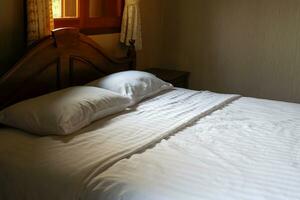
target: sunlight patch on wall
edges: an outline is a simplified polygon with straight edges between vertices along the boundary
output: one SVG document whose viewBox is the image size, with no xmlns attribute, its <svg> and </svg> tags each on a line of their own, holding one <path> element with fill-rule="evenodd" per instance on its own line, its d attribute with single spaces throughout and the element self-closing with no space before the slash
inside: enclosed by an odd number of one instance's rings
<svg viewBox="0 0 300 200">
<path fill-rule="evenodd" d="M 56 18 L 61 18 L 62 16 L 62 3 L 61 1 L 63 0 L 53 0 L 53 6 L 52 4 L 53 10 L 53 17 Z"/>
</svg>

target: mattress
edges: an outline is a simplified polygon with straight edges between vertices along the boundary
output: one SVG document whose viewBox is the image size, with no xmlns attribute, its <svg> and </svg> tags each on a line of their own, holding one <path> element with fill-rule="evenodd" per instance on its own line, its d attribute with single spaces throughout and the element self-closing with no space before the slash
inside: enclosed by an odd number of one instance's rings
<svg viewBox="0 0 300 200">
<path fill-rule="evenodd" d="M 240 97 L 236 95 L 226 95 L 213 93 L 205 91 L 196 91 L 181 89 L 175 89 L 158 95 L 139 104 L 122 113 L 99 120 L 75 134 L 67 136 L 38 137 L 16 129 L 0 128 L 0 199 L 28 199 L 32 200 L 39 199 L 47 200 L 72 199 L 106 199 L 101 197 L 103 191 L 97 189 L 98 184 L 102 181 L 101 174 L 120 161 L 150 149 L 164 139 L 168 138 L 203 117 L 229 104 Z"/>
<path fill-rule="evenodd" d="M 177 89 L 157 95 L 120 114 L 109 117 L 96 122 L 77 133 L 66 137 L 37 137 L 15 129 L 0 129 L 0 199 L 64 199 L 105 200 L 153 200 L 246 199 L 300 199 L 300 105 L 296 104 L 242 97 L 235 95 L 226 95 L 203 91 L 196 91 L 181 89 Z"/>
</svg>

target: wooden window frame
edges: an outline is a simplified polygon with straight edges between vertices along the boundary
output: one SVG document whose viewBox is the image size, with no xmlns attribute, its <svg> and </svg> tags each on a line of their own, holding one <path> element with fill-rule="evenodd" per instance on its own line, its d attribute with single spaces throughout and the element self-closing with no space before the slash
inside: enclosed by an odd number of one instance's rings
<svg viewBox="0 0 300 200">
<path fill-rule="evenodd" d="M 78 0 L 78 17 L 74 18 L 55 18 L 54 20 L 54 24 L 55 28 L 71 27 L 75 27 L 80 29 L 81 32 L 90 35 L 96 34 L 111 33 L 115 33 L 120 32 L 121 28 L 121 23 L 124 5 L 125 0 L 109 0 L 110 3 L 109 6 L 113 6 L 118 16 L 93 17 L 89 17 L 89 0 Z"/>
</svg>

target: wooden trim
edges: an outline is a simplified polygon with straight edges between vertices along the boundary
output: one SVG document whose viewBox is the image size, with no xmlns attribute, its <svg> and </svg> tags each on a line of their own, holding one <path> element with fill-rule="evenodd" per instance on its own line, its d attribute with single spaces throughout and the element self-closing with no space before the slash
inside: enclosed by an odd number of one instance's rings
<svg viewBox="0 0 300 200">
<path fill-rule="evenodd" d="M 54 20 L 54 24 L 56 29 L 58 28 L 71 27 L 75 27 L 80 28 L 80 20 L 81 22 L 80 18 L 57 18 L 55 19 Z"/>
<path fill-rule="evenodd" d="M 61 15 L 64 19 L 65 15 L 65 0 L 62 0 L 61 3 L 62 12 Z"/>
<path fill-rule="evenodd" d="M 120 27 L 109 27 L 107 28 L 84 28 L 80 30 L 80 32 L 86 35 L 92 35 L 103 34 L 116 33 L 120 33 L 121 30 Z"/>
<path fill-rule="evenodd" d="M 89 13 L 89 0 L 79 0 L 79 9 L 80 23 L 80 27 L 81 29 L 84 28 L 86 23 L 87 23 L 87 19 L 89 16 L 88 17 Z"/>
<path fill-rule="evenodd" d="M 87 28 L 107 27 L 121 27 L 121 18 L 119 17 L 94 17 L 92 18 L 88 18 L 86 23 L 85 26 Z"/>
</svg>

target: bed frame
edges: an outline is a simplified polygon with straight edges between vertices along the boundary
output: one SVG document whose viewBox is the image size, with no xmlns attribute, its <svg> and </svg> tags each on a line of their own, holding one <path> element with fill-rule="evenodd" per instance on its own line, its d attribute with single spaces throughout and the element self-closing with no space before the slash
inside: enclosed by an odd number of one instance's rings
<svg viewBox="0 0 300 200">
<path fill-rule="evenodd" d="M 128 51 L 127 57 L 116 59 L 106 54 L 104 50 L 96 43 L 88 37 L 80 33 L 78 29 L 74 28 L 64 28 L 62 29 L 57 29 L 52 32 L 52 36 L 43 39 L 31 48 L 20 61 L 7 72 L 4 76 L 0 77 L 0 110 L 10 105 L 23 100 L 41 95 L 64 88 L 77 85 L 82 85 L 102 76 L 121 71 L 135 69 L 136 65 L 136 56 L 133 41 Z"/>
</svg>

